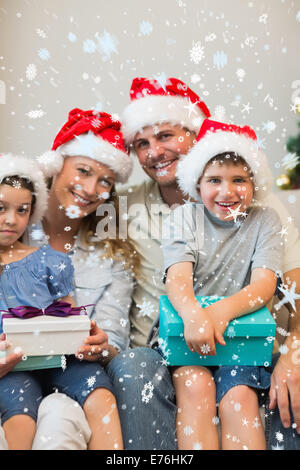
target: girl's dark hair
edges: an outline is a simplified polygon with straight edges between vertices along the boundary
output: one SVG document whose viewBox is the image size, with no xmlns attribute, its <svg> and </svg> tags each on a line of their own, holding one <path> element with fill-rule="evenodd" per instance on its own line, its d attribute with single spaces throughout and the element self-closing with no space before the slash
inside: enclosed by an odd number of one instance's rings
<svg viewBox="0 0 300 470">
<path fill-rule="evenodd" d="M 0 186 L 4 184 L 13 187 L 21 189 L 25 189 L 29 190 L 32 194 L 31 212 L 30 216 L 33 212 L 35 207 L 36 199 L 34 187 L 33 183 L 28 179 L 23 177 L 21 177 L 18 175 L 11 175 L 13 176 L 8 176 L 3 179 L 0 183 Z M 0 258 L 0 276 L 3 270 L 3 265 L 1 261 L 1 255 Z"/>
</svg>

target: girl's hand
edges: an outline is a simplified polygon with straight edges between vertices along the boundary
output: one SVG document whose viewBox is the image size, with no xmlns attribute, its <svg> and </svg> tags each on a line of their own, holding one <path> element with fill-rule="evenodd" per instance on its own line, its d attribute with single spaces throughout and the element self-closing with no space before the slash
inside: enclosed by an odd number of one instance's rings
<svg viewBox="0 0 300 470">
<path fill-rule="evenodd" d="M 7 373 L 11 371 L 21 360 L 23 355 L 23 351 L 19 351 L 16 353 L 12 353 L 8 355 L 1 357 L 1 352 L 4 351 L 10 347 L 10 344 L 6 341 L 6 337 L 5 334 L 1 334 L 0 337 L 0 378 L 4 377 Z"/>
<path fill-rule="evenodd" d="M 218 331 L 215 330 L 215 326 L 210 317 L 201 307 L 195 312 L 184 319 L 184 334 L 187 345 L 192 352 L 196 352 L 201 355 L 216 355 L 215 344 L 215 340 L 219 341 L 220 337 Z"/>
<path fill-rule="evenodd" d="M 90 361 L 98 361 L 106 357 L 108 354 L 109 347 L 108 342 L 108 337 L 106 333 L 98 327 L 95 321 L 91 321 L 91 325 L 90 336 L 84 340 L 84 345 L 80 346 L 80 347 L 75 355 L 78 359 Z"/>
</svg>

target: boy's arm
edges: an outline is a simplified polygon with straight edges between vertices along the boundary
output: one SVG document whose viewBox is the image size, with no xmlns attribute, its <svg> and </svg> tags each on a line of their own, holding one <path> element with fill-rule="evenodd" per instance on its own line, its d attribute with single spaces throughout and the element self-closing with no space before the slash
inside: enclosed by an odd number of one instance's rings
<svg viewBox="0 0 300 470">
<path fill-rule="evenodd" d="M 276 287 L 276 276 L 274 272 L 268 269 L 262 268 L 257 268 L 252 271 L 250 283 L 234 295 L 221 300 L 205 308 L 214 320 L 218 329 L 223 333 L 229 321 L 233 319 L 255 311 L 268 303 L 274 295 Z"/>
<path fill-rule="evenodd" d="M 217 331 L 217 337 L 215 334 L 214 325 L 211 319 L 204 309 L 200 305 L 195 296 L 193 285 L 193 262 L 179 262 L 169 267 L 166 280 L 166 290 L 170 301 L 184 322 L 184 333 L 187 345 L 191 351 L 195 351 L 202 355 L 205 354 L 216 355 L 215 344 L 215 340 L 221 344 L 225 344 L 223 337 Z M 201 348 L 205 345 L 205 350 Z"/>
</svg>

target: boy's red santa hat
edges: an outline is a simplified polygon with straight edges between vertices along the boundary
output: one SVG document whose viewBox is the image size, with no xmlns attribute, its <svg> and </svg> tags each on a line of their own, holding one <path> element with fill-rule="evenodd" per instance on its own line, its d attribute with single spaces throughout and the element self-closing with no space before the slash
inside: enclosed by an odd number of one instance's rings
<svg viewBox="0 0 300 470">
<path fill-rule="evenodd" d="M 64 157 L 73 156 L 81 156 L 88 157 L 98 162 L 106 165 L 115 172 L 117 182 L 126 182 L 130 175 L 132 170 L 132 161 L 125 147 L 124 141 L 121 131 L 120 133 L 121 124 L 118 120 L 114 120 L 108 113 L 91 110 L 86 111 L 76 108 L 69 112 L 67 123 L 61 129 L 55 139 L 51 150 L 36 158 L 46 177 L 50 177 L 60 172 L 63 166 Z"/>
<path fill-rule="evenodd" d="M 254 196 L 255 200 L 262 200 L 268 193 L 271 188 L 273 179 L 266 156 L 258 146 L 257 138 L 255 132 L 248 126 L 241 127 L 233 124 L 228 124 L 206 119 L 203 123 L 197 137 L 197 142 L 188 153 L 179 160 L 176 173 L 179 185 L 183 192 L 196 200 L 200 199 L 197 189 L 200 177 L 203 175 L 204 168 L 209 161 L 219 154 L 227 152 L 233 152 L 243 158 L 249 166 L 254 177 L 254 185 L 255 189 Z"/>
<path fill-rule="evenodd" d="M 0 154 L 0 185 L 5 178 L 15 176 L 26 179 L 32 183 L 34 188 L 34 194 L 36 198 L 34 209 L 29 221 L 30 224 L 34 224 L 41 220 L 47 208 L 48 193 L 46 184 L 43 173 L 39 168 L 37 164 L 33 159 L 22 156 L 18 156 L 10 154 Z M 15 187 L 18 188 L 17 184 Z"/>
<path fill-rule="evenodd" d="M 174 78 L 167 78 L 163 84 L 154 79 L 140 78 L 135 78 L 132 82 L 130 93 L 131 102 L 125 109 L 121 118 L 122 124 L 122 131 L 125 140 L 128 144 L 132 143 L 134 136 L 146 126 L 167 122 L 173 125 L 179 125 L 197 133 L 204 119 L 209 117 L 210 113 L 205 103 L 185 83 L 178 79 Z"/>
</svg>

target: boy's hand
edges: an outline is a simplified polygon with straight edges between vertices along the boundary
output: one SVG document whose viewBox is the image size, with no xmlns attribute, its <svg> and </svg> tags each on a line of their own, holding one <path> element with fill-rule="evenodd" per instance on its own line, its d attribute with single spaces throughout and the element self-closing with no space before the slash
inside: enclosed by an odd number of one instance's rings
<svg viewBox="0 0 300 470">
<path fill-rule="evenodd" d="M 216 339 L 219 340 L 219 333 L 215 329 L 214 323 L 212 322 L 210 317 L 204 311 L 201 307 L 196 311 L 189 315 L 184 317 L 184 335 L 187 345 L 192 352 L 196 352 L 201 355 L 216 355 L 215 342 Z"/>
<path fill-rule="evenodd" d="M 91 321 L 91 325 L 90 336 L 84 340 L 84 345 L 79 348 L 76 354 L 77 358 L 89 361 L 99 361 L 108 354 L 108 337 L 106 333 L 98 327 L 95 321 Z"/>
</svg>

